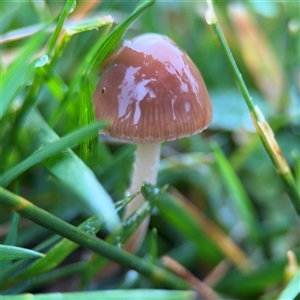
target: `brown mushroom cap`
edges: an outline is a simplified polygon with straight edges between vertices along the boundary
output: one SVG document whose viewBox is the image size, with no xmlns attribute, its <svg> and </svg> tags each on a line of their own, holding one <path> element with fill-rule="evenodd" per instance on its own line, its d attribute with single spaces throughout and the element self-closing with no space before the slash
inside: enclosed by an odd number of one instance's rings
<svg viewBox="0 0 300 300">
<path fill-rule="evenodd" d="M 202 77 L 197 68 L 187 55 L 181 50 L 167 37 L 157 34 L 144 34 L 124 43 L 122 47 L 109 60 L 109 65 L 101 77 L 94 94 L 94 104 L 97 119 L 112 119 L 112 124 L 106 132 L 116 139 L 138 143 L 155 143 L 189 136 L 200 132 L 209 125 L 212 115 L 212 109 L 210 99 Z"/>
</svg>

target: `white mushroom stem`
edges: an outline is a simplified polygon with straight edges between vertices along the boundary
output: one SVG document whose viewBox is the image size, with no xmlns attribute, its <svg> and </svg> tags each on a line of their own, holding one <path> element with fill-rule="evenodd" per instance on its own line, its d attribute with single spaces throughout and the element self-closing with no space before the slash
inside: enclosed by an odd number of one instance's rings
<svg viewBox="0 0 300 300">
<path fill-rule="evenodd" d="M 135 160 L 131 186 L 129 190 L 130 194 L 140 191 L 143 181 L 152 184 L 156 184 L 157 180 L 158 169 L 160 160 L 160 156 L 161 144 L 159 143 L 155 143 L 151 144 L 138 144 L 136 152 L 136 156 Z M 141 205 L 139 205 L 135 208 L 137 208 Z"/>
<path fill-rule="evenodd" d="M 152 184 L 156 184 L 157 180 L 158 170 L 159 166 L 161 145 L 160 143 L 154 143 L 152 144 L 138 144 L 136 152 L 136 156 L 135 160 L 133 173 L 131 186 L 127 193 L 132 194 L 140 191 L 143 181 Z M 143 222 L 135 232 L 130 238 L 125 245 L 125 248 L 127 251 L 134 252 L 138 249 L 143 240 L 147 230 L 149 222 L 149 218 L 146 218 Z M 145 200 L 142 194 L 138 194 L 128 205 L 124 217 L 125 219 L 135 212 L 144 202 Z"/>
</svg>

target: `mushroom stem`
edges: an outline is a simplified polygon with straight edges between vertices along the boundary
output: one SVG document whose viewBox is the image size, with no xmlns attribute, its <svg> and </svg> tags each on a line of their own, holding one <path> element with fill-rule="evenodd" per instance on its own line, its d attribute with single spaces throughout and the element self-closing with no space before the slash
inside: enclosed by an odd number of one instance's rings
<svg viewBox="0 0 300 300">
<path fill-rule="evenodd" d="M 144 181 L 151 184 L 156 184 L 160 158 L 161 143 L 154 143 L 152 144 L 138 144 L 136 152 L 136 156 L 135 160 L 131 186 L 128 191 L 129 194 L 132 194 L 136 192 L 140 191 L 142 184 Z M 147 230 L 149 222 L 149 218 L 148 216 L 130 238 L 125 245 L 125 249 L 131 252 L 135 252 L 138 248 L 142 242 Z M 145 200 L 142 194 L 138 194 L 128 205 L 124 217 L 125 219 L 135 212 L 144 202 Z"/>
<path fill-rule="evenodd" d="M 144 181 L 151 184 L 156 184 L 157 180 L 158 169 L 160 160 L 160 155 L 161 143 L 154 143 L 152 144 L 138 144 L 136 152 L 136 156 L 134 165 L 134 169 L 131 186 L 128 192 L 131 194 L 140 191 L 141 186 Z"/>
</svg>

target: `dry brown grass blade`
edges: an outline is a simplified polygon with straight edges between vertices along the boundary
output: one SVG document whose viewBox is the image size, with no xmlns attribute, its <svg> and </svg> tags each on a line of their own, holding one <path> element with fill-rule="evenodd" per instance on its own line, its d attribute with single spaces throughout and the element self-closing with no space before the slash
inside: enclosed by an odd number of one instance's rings
<svg viewBox="0 0 300 300">
<path fill-rule="evenodd" d="M 242 249 L 238 247 L 231 238 L 227 235 L 216 225 L 211 221 L 190 201 L 184 197 L 181 193 L 174 189 L 171 189 L 172 194 L 174 194 L 179 200 L 183 201 L 186 207 L 190 212 L 191 216 L 198 226 L 200 231 L 204 232 L 225 256 L 242 272 L 248 272 L 254 268 L 254 264 L 250 260 L 248 256 L 244 253 Z"/>
<path fill-rule="evenodd" d="M 279 102 L 284 88 L 284 75 L 280 61 L 272 47 L 253 17 L 249 13 L 242 5 L 234 4 L 229 7 L 229 16 L 233 25 L 234 29 L 236 33 L 242 55 L 245 63 L 255 82 L 266 98 L 277 108 L 280 104 Z"/>
<path fill-rule="evenodd" d="M 70 19 L 73 21 L 79 21 L 83 19 L 97 6 L 101 3 L 101 0 L 97 0 L 93 1 L 87 1 L 79 2 L 74 11 L 70 16 Z"/>
<path fill-rule="evenodd" d="M 221 299 L 221 297 L 209 286 L 196 277 L 182 265 L 168 256 L 162 256 L 160 260 L 165 267 L 184 280 L 193 286 L 193 289 L 197 291 L 197 292 L 201 297 L 201 299 L 208 300 L 214 300 Z"/>
<path fill-rule="evenodd" d="M 209 286 L 213 286 L 217 284 L 228 272 L 232 265 L 230 261 L 228 259 L 224 259 L 209 272 L 204 279 L 203 282 L 209 285 Z"/>
<path fill-rule="evenodd" d="M 287 250 L 287 263 L 284 270 L 285 284 L 286 284 L 295 276 L 298 271 L 300 267 L 299 263 L 298 262 L 297 257 L 293 251 L 289 250 L 288 252 Z"/>
</svg>

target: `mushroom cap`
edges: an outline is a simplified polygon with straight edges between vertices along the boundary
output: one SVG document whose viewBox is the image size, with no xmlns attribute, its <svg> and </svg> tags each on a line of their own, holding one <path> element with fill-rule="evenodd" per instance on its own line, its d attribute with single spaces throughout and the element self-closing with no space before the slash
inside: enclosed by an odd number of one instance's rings
<svg viewBox="0 0 300 300">
<path fill-rule="evenodd" d="M 103 73 L 96 88 L 94 95 L 94 106 L 97 119 L 110 119 L 113 123 L 104 133 L 109 134 L 116 139 L 138 143 L 154 143 L 172 140 L 192 135 L 200 132 L 210 124 L 212 115 L 212 108 L 210 100 L 205 84 L 199 71 L 187 54 L 178 48 L 168 37 L 157 34 L 144 34 L 129 41 L 125 41 L 122 47 L 108 59 L 108 66 Z"/>
</svg>

